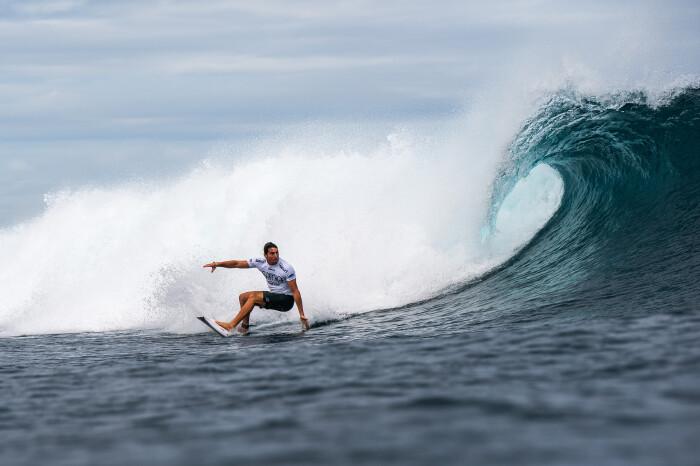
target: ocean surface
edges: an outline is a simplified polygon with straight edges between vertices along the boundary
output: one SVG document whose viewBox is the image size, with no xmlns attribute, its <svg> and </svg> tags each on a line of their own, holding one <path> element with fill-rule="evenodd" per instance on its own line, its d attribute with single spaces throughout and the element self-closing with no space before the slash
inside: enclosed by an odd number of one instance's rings
<svg viewBox="0 0 700 466">
<path fill-rule="evenodd" d="M 459 136 L 390 134 L 383 143 L 368 147 L 316 146 L 293 140 L 244 149 L 234 161 L 209 160 L 177 179 L 49 193 L 44 215 L 0 231 L 0 455 L 5 465 L 148 464 L 561 464 L 700 465 L 700 89 L 689 87 L 659 95 L 631 92 L 593 96 L 566 89 L 543 97 L 529 115 L 501 135 L 485 113 L 464 122 Z M 265 286 L 257 271 L 201 269 L 208 261 L 253 258 L 268 239 L 279 244 L 281 255 L 295 266 L 311 329 L 303 332 L 297 314 L 254 310 L 251 333 L 222 339 L 194 319 L 199 314 L 231 319 L 237 293 Z M 276 187 L 261 189 L 260 175 Z"/>
</svg>

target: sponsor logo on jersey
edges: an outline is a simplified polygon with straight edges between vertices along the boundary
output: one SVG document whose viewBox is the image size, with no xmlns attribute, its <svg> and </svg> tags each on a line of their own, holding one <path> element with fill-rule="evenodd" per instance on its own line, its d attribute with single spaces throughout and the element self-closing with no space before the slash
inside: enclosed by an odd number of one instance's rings
<svg viewBox="0 0 700 466">
<path fill-rule="evenodd" d="M 266 262 L 266 260 L 261 258 L 257 258 L 259 259 L 255 259 L 256 264 L 257 263 L 261 263 Z"/>
<path fill-rule="evenodd" d="M 271 283 L 280 284 L 284 282 L 284 278 L 269 272 L 263 272 L 268 282 Z"/>
</svg>

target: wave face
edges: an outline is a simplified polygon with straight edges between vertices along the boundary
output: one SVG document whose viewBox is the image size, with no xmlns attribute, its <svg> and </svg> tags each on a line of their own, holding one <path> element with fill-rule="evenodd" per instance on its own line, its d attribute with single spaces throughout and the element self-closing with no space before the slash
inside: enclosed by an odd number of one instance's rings
<svg viewBox="0 0 700 466">
<path fill-rule="evenodd" d="M 564 194 L 558 211 L 528 245 L 502 268 L 482 283 L 462 290 L 457 300 L 524 312 L 516 318 L 544 322 L 543 314 L 565 318 L 578 318 L 593 314 L 656 312 L 661 311 L 681 313 L 693 310 L 699 298 L 697 284 L 700 277 L 700 113 L 700 89 L 690 88 L 654 100 L 643 93 L 625 93 L 598 98 L 581 96 L 569 91 L 559 92 L 543 104 L 537 114 L 526 122 L 510 147 L 509 158 L 496 182 L 490 223 L 493 229 L 496 216 L 513 185 L 532 168 L 546 164 L 558 172 L 564 182 Z"/>
</svg>

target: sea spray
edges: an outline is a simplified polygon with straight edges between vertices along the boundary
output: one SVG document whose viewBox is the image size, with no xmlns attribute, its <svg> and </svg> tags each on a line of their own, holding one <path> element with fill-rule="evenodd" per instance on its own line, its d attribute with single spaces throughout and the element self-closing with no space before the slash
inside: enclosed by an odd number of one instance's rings
<svg viewBox="0 0 700 466">
<path fill-rule="evenodd" d="M 499 248 L 479 237 L 503 141 L 475 139 L 478 125 L 466 129 L 473 142 L 436 133 L 423 135 L 404 130 L 389 134 L 382 142 L 356 150 L 347 140 L 321 147 L 300 138 L 270 142 L 249 150 L 245 157 L 209 159 L 177 179 L 144 181 L 111 188 L 84 187 L 50 194 L 45 212 L 35 220 L 0 231 L 1 285 L 0 331 L 6 335 L 150 328 L 185 332 L 199 329 L 193 316 L 205 314 L 227 319 L 236 313 L 238 293 L 264 288 L 264 280 L 254 271 L 217 270 L 213 275 L 200 266 L 213 260 L 241 259 L 261 255 L 261 245 L 271 239 L 279 244 L 282 256 L 295 265 L 308 316 L 318 321 L 381 308 L 394 307 L 430 297 L 449 286 L 476 277 L 504 261 L 536 231 L 557 206 L 556 199 L 533 214 L 532 204 L 506 222 L 525 217 L 537 218 L 524 229 L 500 225 L 508 237 Z M 292 321 L 294 316 L 258 310 L 252 318 L 259 323 Z"/>
</svg>

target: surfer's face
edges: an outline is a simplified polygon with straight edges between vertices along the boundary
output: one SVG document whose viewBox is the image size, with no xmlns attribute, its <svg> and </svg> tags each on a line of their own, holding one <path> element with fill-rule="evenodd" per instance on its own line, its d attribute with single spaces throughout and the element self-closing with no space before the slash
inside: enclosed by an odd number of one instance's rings
<svg viewBox="0 0 700 466">
<path fill-rule="evenodd" d="M 268 264 L 270 265 L 274 265 L 278 263 L 279 259 L 279 253 L 277 248 L 270 248 L 266 254 L 264 254 Z"/>
</svg>

